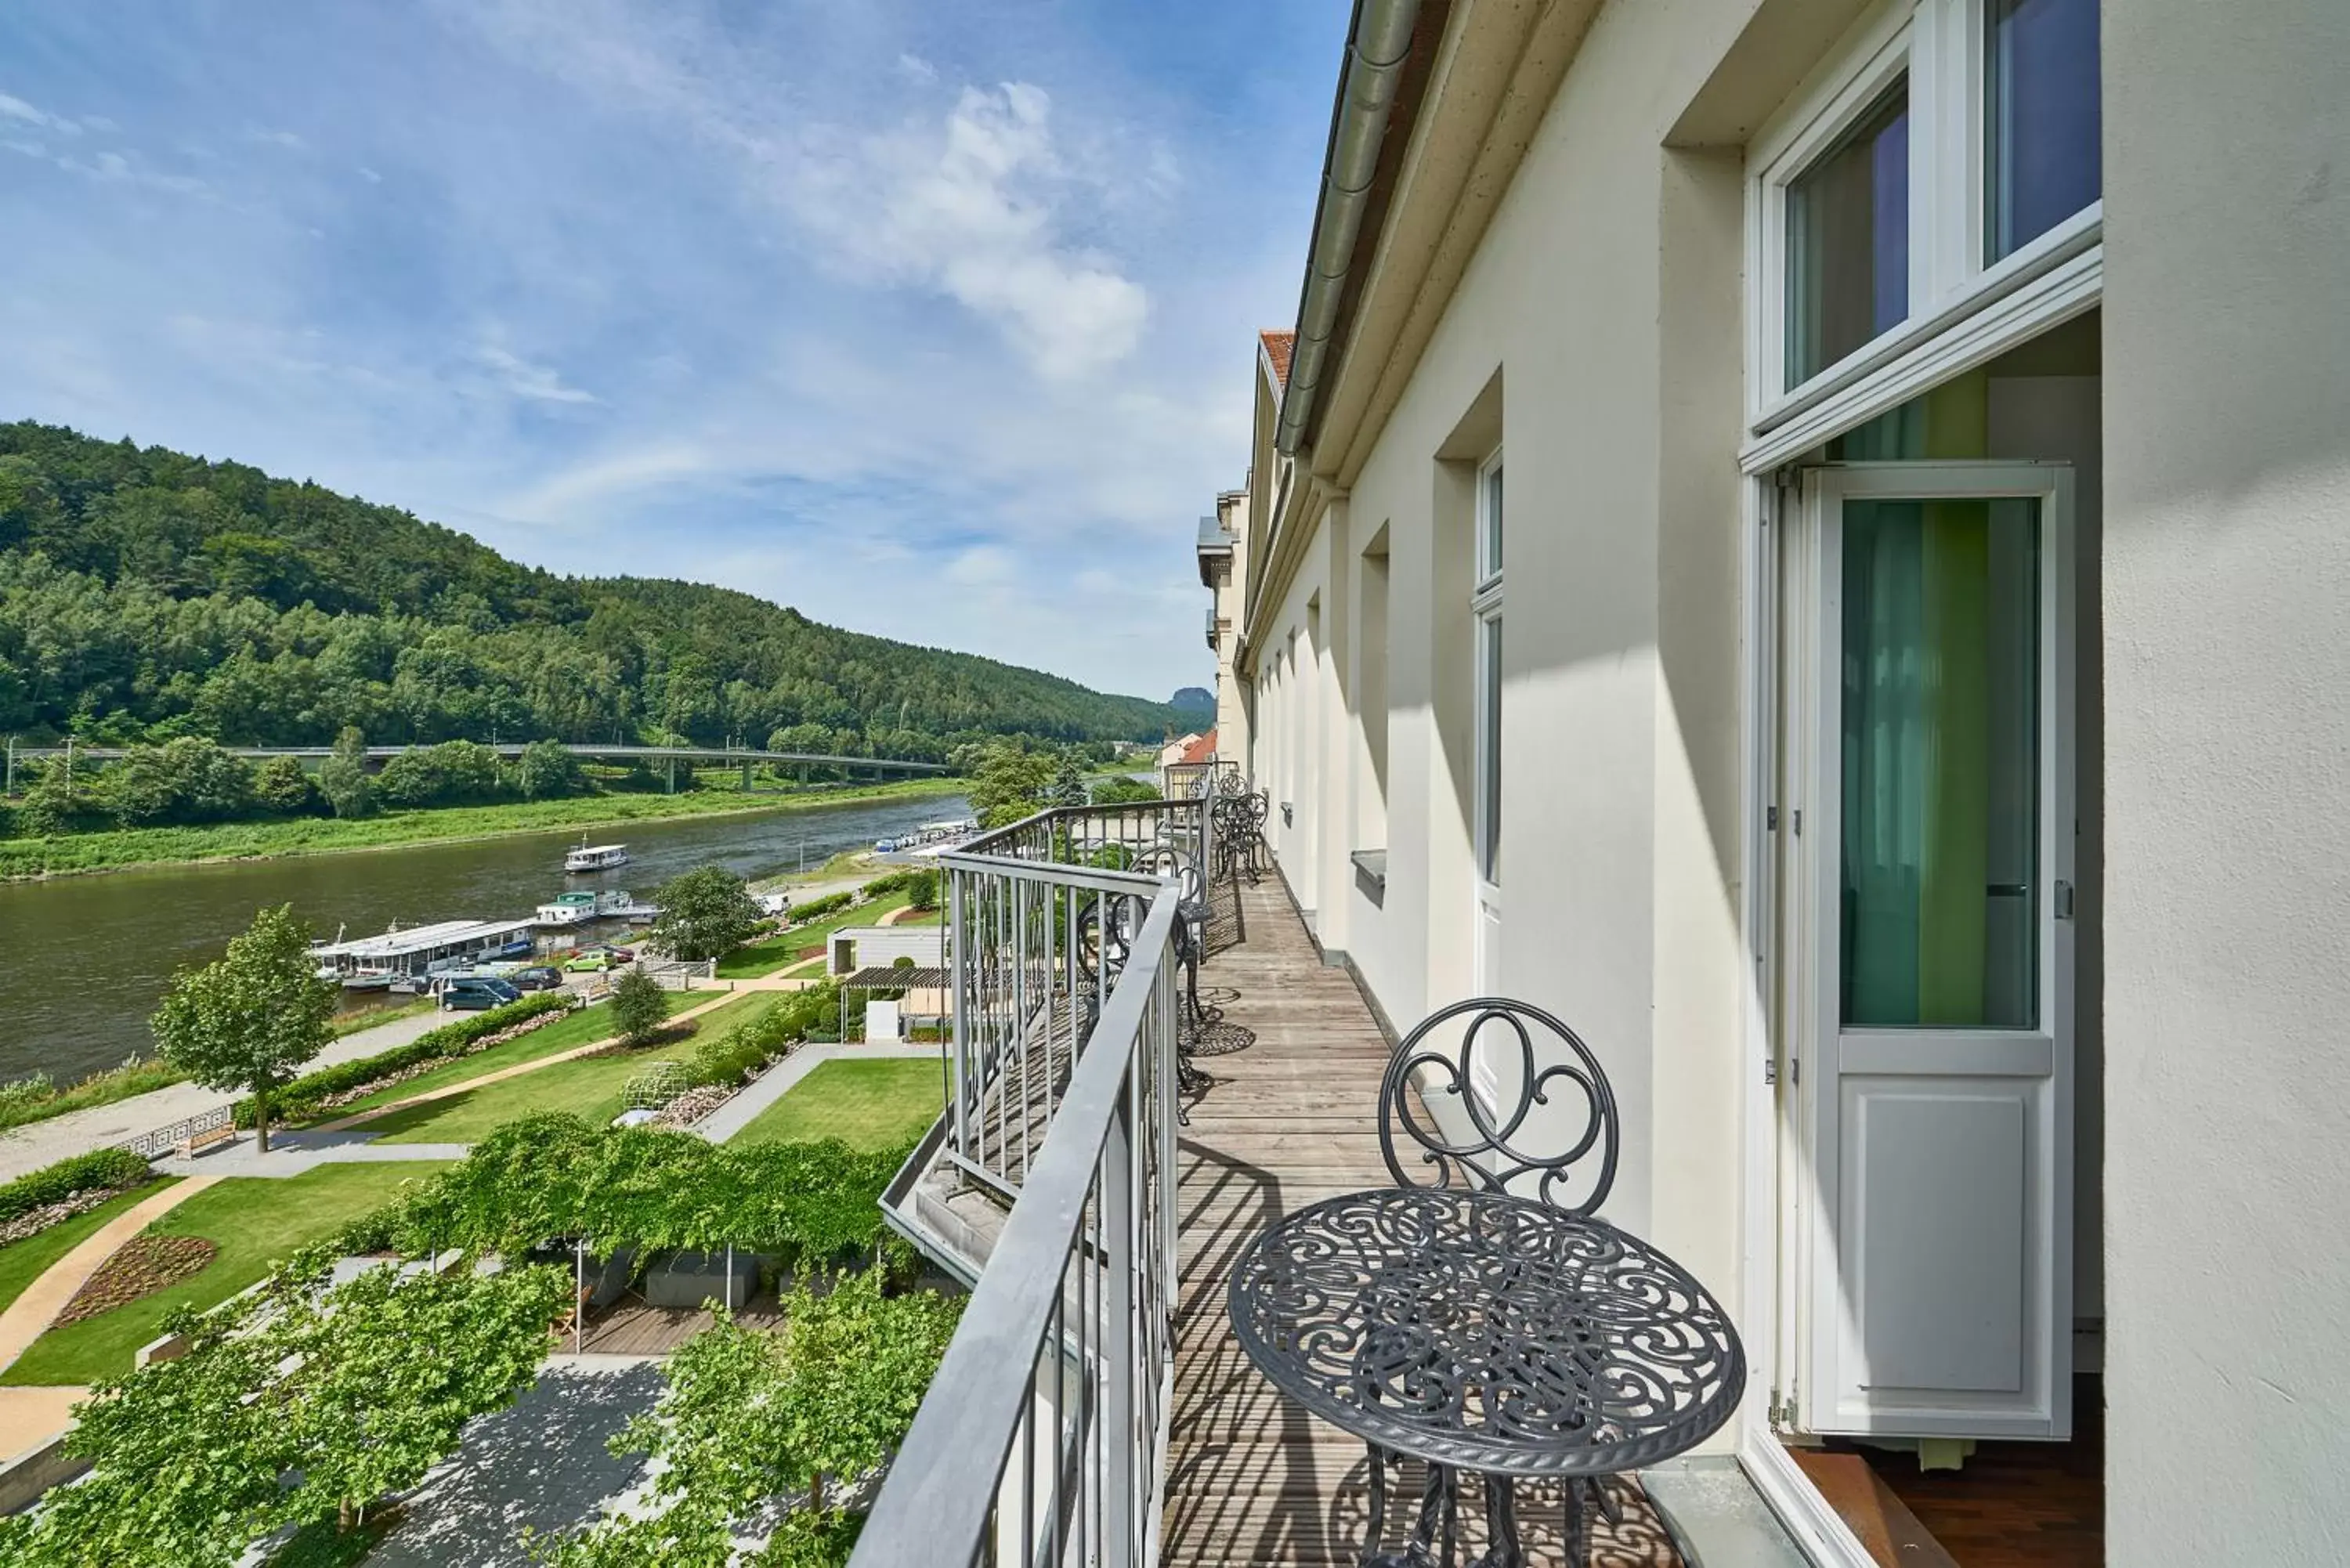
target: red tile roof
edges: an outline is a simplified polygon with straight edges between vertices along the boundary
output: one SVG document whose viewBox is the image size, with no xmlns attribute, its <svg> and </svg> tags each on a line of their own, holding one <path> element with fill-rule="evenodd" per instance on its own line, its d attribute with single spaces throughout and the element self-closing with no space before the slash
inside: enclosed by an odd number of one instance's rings
<svg viewBox="0 0 2350 1568">
<path fill-rule="evenodd" d="M 1287 330 L 1266 330 L 1260 333 L 1262 348 L 1273 371 L 1277 386 L 1284 388 L 1289 376 L 1295 337 L 1295 332 Z"/>
<path fill-rule="evenodd" d="M 1216 732 L 1211 728 L 1208 732 L 1196 738 L 1184 751 L 1180 760 L 1184 764 L 1201 763 L 1212 761 L 1216 753 Z"/>
</svg>

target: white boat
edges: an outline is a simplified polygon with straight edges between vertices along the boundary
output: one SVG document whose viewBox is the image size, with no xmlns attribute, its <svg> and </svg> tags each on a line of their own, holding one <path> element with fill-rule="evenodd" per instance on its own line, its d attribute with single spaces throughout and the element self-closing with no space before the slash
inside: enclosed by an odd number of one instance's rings
<svg viewBox="0 0 2350 1568">
<path fill-rule="evenodd" d="M 613 868 L 628 863 L 629 858 L 625 844 L 590 846 L 584 844 L 566 855 L 564 868 L 567 873 L 577 874 L 590 873 Z"/>
<path fill-rule="evenodd" d="M 504 920 L 450 920 L 401 929 L 396 927 L 379 936 L 313 945 L 309 953 L 323 978 L 330 971 L 336 979 L 355 974 L 388 976 L 390 990 L 412 990 L 430 976 L 448 969 L 530 951 L 530 919 Z"/>
<path fill-rule="evenodd" d="M 594 893 L 580 892 L 562 894 L 553 901 L 538 905 L 535 911 L 535 924 L 543 929 L 560 929 L 578 925 L 596 919 L 599 913 L 599 896 Z"/>
</svg>

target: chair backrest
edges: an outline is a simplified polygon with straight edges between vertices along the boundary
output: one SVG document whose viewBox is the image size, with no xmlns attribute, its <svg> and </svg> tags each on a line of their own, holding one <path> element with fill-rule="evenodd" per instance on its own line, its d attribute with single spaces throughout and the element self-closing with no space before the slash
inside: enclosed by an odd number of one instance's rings
<svg viewBox="0 0 2350 1568">
<path fill-rule="evenodd" d="M 1382 1082 L 1378 1132 L 1385 1163 L 1399 1186 L 1475 1187 L 1532 1198 L 1567 1213 L 1588 1215 L 1598 1208 L 1611 1189 L 1618 1157 L 1618 1115 L 1610 1086 L 1594 1054 L 1565 1023 L 1537 1006 L 1506 998 L 1476 998 L 1443 1007 L 1420 1023 L 1398 1046 Z M 1479 1051 L 1499 1054 L 1488 1078 L 1500 1100 L 1489 1100 L 1474 1068 Z M 1467 1127 L 1461 1137 L 1449 1137 L 1434 1118 Z M 1595 1160 L 1586 1188 L 1573 1167 Z M 1399 1147 L 1399 1134 L 1418 1148 L 1416 1160 Z"/>
<path fill-rule="evenodd" d="M 1203 877 L 1194 857 L 1187 850 L 1178 846 L 1162 845 L 1148 851 L 1139 857 L 1133 868 L 1141 874 L 1159 877 L 1170 877 L 1176 878 L 1179 905 L 1195 904 L 1204 898 L 1205 887 Z"/>
</svg>

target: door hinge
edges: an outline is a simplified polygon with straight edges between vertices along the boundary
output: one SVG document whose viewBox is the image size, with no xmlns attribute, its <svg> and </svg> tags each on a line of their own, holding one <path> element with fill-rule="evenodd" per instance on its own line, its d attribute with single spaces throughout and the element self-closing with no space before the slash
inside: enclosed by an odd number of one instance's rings
<svg viewBox="0 0 2350 1568">
<path fill-rule="evenodd" d="M 1775 1058 L 1766 1058 L 1763 1066 L 1763 1081 L 1766 1085 L 1775 1085 L 1778 1080 L 1778 1069 Z"/>
<path fill-rule="evenodd" d="M 1775 804 L 1766 806 L 1766 831 L 1776 833 L 1779 826 L 1779 808 Z"/>
<path fill-rule="evenodd" d="M 1801 808 L 1794 808 L 1792 815 L 1792 823 L 1793 832 L 1795 836 L 1802 836 L 1803 816 Z"/>
<path fill-rule="evenodd" d="M 1797 1415 L 1794 1389 L 1792 1386 L 1784 1398 L 1774 1388 L 1768 1407 L 1767 1415 L 1770 1424 L 1776 1429 L 1793 1429 L 1796 1424 Z"/>
</svg>

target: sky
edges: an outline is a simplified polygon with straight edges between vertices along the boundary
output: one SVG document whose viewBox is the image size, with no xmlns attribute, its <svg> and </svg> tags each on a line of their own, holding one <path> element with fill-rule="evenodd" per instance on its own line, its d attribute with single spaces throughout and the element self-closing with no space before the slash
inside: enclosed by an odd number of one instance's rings
<svg viewBox="0 0 2350 1568">
<path fill-rule="evenodd" d="M 1342 0 L 406 0 L 320 5 L 306 0 L 13 0 L 0 11 L 0 413 L 239 462 L 407 509 L 562 573 L 679 576 L 745 589 L 852 629 L 971 650 L 1151 698 L 1214 680 L 1192 548 L 1197 519 L 1245 477 L 1255 330 L 1293 321 L 1348 7 Z"/>
</svg>

